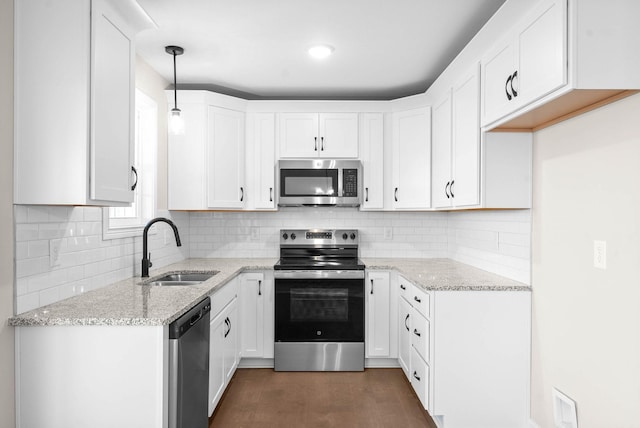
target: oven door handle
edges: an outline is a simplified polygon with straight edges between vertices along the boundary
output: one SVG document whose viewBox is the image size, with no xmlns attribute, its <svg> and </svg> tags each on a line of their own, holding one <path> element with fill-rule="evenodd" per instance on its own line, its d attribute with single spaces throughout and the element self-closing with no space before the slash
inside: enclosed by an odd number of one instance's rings
<svg viewBox="0 0 640 428">
<path fill-rule="evenodd" d="M 365 275 L 364 270 L 295 270 L 291 271 L 287 270 L 276 270 L 274 273 L 274 279 L 364 279 Z"/>
</svg>

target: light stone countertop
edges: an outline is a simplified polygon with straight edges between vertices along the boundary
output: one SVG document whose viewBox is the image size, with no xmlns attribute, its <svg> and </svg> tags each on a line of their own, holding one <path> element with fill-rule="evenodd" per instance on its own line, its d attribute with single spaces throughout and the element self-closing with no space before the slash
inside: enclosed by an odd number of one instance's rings
<svg viewBox="0 0 640 428">
<path fill-rule="evenodd" d="M 190 259 L 150 271 L 150 278 L 177 271 L 207 272 L 215 270 L 220 272 L 203 283 L 189 286 L 140 286 L 142 278 L 136 277 L 119 282 L 9 318 L 9 326 L 59 326 L 82 325 L 135 326 L 152 326 L 167 325 L 242 272 L 245 271 L 273 269 L 276 259 Z"/>
<path fill-rule="evenodd" d="M 243 271 L 272 270 L 277 259 L 190 259 L 150 271 L 150 278 L 177 271 L 205 272 L 215 270 L 220 272 L 201 284 L 189 286 L 140 286 L 141 278 L 135 277 L 9 318 L 9 326 L 60 326 L 83 325 L 122 326 L 160 326 L 169 324 L 207 296 L 213 293 Z M 528 285 L 448 259 L 433 259 L 363 258 L 368 270 L 395 270 L 417 285 L 426 290 L 443 291 L 531 291 Z"/>
<path fill-rule="evenodd" d="M 437 291 L 531 291 L 531 287 L 523 283 L 449 259 L 408 259 L 386 258 L 364 258 L 363 262 L 369 270 L 396 270 L 408 280 L 426 290 Z"/>
</svg>

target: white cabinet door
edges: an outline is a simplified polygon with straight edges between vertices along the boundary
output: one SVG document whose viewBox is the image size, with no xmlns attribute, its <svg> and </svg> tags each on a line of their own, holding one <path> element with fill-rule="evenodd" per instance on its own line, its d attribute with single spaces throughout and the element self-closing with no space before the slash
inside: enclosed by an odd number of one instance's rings
<svg viewBox="0 0 640 428">
<path fill-rule="evenodd" d="M 393 160 L 393 206 L 397 209 L 418 209 L 430 207 L 430 181 L 431 125 L 430 108 L 427 107 L 400 112 L 393 113 L 393 140 L 392 144 Z"/>
<path fill-rule="evenodd" d="M 280 158 L 313 158 L 317 157 L 330 158 L 358 158 L 358 117 L 357 113 L 281 113 L 279 121 Z"/>
<path fill-rule="evenodd" d="M 430 367 L 421 357 L 413 346 L 411 349 L 411 375 L 410 382 L 423 406 L 427 411 L 431 411 L 430 404 L 430 398 L 429 394 L 430 386 Z"/>
<path fill-rule="evenodd" d="M 276 206 L 275 181 L 275 113 L 249 113 L 247 117 L 247 182 L 251 187 L 245 190 L 249 209 L 275 210 Z"/>
<path fill-rule="evenodd" d="M 363 178 L 364 182 L 362 187 L 364 192 L 362 199 L 361 210 L 380 210 L 384 208 L 383 190 L 384 186 L 384 115 L 381 113 L 366 113 L 361 115 L 360 120 L 360 147 L 361 159 L 363 167 Z"/>
<path fill-rule="evenodd" d="M 567 83 L 567 35 L 566 0 L 545 0 L 536 7 L 525 21 L 517 35 L 518 51 L 519 83 L 521 103 L 530 103 Z"/>
<path fill-rule="evenodd" d="M 209 416 L 211 416 L 225 389 L 225 369 L 224 365 L 225 361 L 225 335 L 227 331 L 226 312 L 222 311 L 210 321 L 209 376 L 209 381 L 208 408 Z"/>
<path fill-rule="evenodd" d="M 482 78 L 482 102 L 481 111 L 483 124 L 488 124 L 504 116 L 518 107 L 517 65 L 516 66 L 517 50 L 517 46 L 515 42 L 512 38 L 507 38 L 499 44 L 485 55 L 481 60 L 482 68 L 481 74 Z M 512 84 L 515 77 L 516 85 Z"/>
<path fill-rule="evenodd" d="M 448 91 L 446 97 L 440 102 L 433 107 L 432 128 L 432 204 L 434 208 L 449 208 L 452 204 L 452 200 L 449 192 L 452 179 L 452 129 L 451 92 Z"/>
<path fill-rule="evenodd" d="M 92 19 L 91 120 L 91 198 L 97 200 L 124 202 L 132 202 L 134 194 L 132 190 L 133 139 L 134 77 L 135 61 L 133 36 L 125 32 L 125 25 L 104 1 L 93 0 L 91 12 Z"/>
<path fill-rule="evenodd" d="M 226 313 L 226 319 L 227 329 L 224 335 L 224 346 L 223 359 L 225 385 L 228 385 L 239 363 L 239 351 L 240 325 L 238 313 L 237 299 L 234 299 L 229 305 L 225 311 Z"/>
<path fill-rule="evenodd" d="M 449 196 L 451 197 L 452 205 L 456 207 L 478 205 L 480 201 L 480 133 L 479 112 L 480 94 L 478 70 L 477 65 L 469 75 L 453 88 L 452 95 L 452 137 L 453 141 L 452 180 L 449 186 Z"/>
<path fill-rule="evenodd" d="M 282 158 L 300 158 L 317 157 L 319 152 L 318 123 L 319 118 L 317 113 L 283 113 L 279 115 L 279 145 L 280 151 L 279 156 Z"/>
<path fill-rule="evenodd" d="M 398 360 L 407 378 L 410 379 L 411 332 L 412 321 L 411 316 L 412 308 L 405 298 L 398 298 L 399 303 L 398 320 L 399 331 L 398 356 Z"/>
<path fill-rule="evenodd" d="M 388 357 L 391 353 L 391 338 L 390 333 L 391 317 L 390 308 L 391 296 L 389 272 L 368 272 L 365 289 L 366 297 L 366 357 Z"/>
<path fill-rule="evenodd" d="M 242 208 L 244 204 L 244 168 L 245 164 L 244 113 L 219 107 L 209 106 L 208 111 L 208 128 L 207 147 L 208 151 L 207 180 L 207 204 L 209 208 Z"/>
<path fill-rule="evenodd" d="M 321 113 L 319 116 L 319 149 L 318 156 L 325 158 L 358 158 L 358 113 Z"/>
<path fill-rule="evenodd" d="M 265 302 L 267 297 L 264 293 L 264 274 L 260 273 L 247 273 L 241 275 L 240 282 L 241 325 L 241 347 L 242 357 L 256 357 L 260 358 L 264 356 L 264 334 L 265 312 Z"/>
</svg>

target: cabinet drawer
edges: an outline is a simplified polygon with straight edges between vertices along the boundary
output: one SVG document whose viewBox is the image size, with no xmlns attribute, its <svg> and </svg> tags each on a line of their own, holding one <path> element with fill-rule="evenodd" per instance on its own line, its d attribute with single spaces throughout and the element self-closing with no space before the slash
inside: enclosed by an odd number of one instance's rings
<svg viewBox="0 0 640 428">
<path fill-rule="evenodd" d="M 236 277 L 215 291 L 211 296 L 211 320 L 234 299 L 238 294 L 238 278 Z"/>
<path fill-rule="evenodd" d="M 411 292 L 410 296 L 409 301 L 413 307 L 417 309 L 425 318 L 430 318 L 430 295 L 420 289 L 416 286 L 412 284 L 411 287 Z"/>
<path fill-rule="evenodd" d="M 426 362 L 430 362 L 430 322 L 415 309 L 417 308 L 412 308 L 411 325 L 410 329 L 411 333 L 411 343 L 412 345 Z"/>
<path fill-rule="evenodd" d="M 429 401 L 429 365 L 420 357 L 415 348 L 412 347 L 411 354 L 411 375 L 410 382 L 424 408 L 428 411 L 430 410 Z"/>
</svg>

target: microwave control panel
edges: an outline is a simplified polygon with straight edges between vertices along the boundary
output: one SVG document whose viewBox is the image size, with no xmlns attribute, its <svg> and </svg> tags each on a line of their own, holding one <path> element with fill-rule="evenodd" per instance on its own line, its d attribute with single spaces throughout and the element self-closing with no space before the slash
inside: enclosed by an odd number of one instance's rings
<svg viewBox="0 0 640 428">
<path fill-rule="evenodd" d="M 358 188 L 358 169 L 343 169 L 343 197 L 358 197 L 357 187 Z"/>
</svg>

